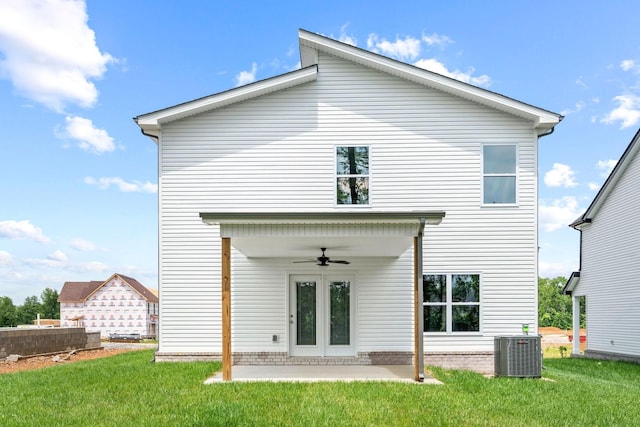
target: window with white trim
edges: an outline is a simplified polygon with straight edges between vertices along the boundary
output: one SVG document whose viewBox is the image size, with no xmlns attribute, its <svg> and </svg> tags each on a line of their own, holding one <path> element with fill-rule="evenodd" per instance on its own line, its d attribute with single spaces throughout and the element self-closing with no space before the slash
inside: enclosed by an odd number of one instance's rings
<svg viewBox="0 0 640 427">
<path fill-rule="evenodd" d="M 336 149 L 336 203 L 339 205 L 369 205 L 369 147 L 365 146 L 338 146 Z"/>
<path fill-rule="evenodd" d="M 423 279 L 424 333 L 440 332 L 445 333 L 470 332 L 480 332 L 480 274 L 424 274 Z"/>
<path fill-rule="evenodd" d="M 483 204 L 515 204 L 517 183 L 516 175 L 517 165 L 517 147 L 513 144 L 490 145 L 483 145 Z"/>
</svg>

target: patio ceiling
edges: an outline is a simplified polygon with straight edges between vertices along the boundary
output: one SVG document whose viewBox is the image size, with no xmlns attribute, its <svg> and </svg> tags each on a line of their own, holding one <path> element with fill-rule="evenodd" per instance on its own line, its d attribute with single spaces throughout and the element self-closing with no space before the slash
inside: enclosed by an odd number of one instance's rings
<svg viewBox="0 0 640 427">
<path fill-rule="evenodd" d="M 319 213 L 200 213 L 201 218 L 206 224 L 219 225 L 221 237 L 230 237 L 232 246 L 248 257 L 259 258 L 275 258 L 279 257 L 309 259 L 314 259 L 320 255 L 320 248 L 327 248 L 327 255 L 334 259 L 361 257 L 398 257 L 412 246 L 413 237 L 418 235 L 425 224 L 436 225 L 440 223 L 445 214 L 441 211 L 423 211 L 421 212 L 341 212 Z"/>
</svg>

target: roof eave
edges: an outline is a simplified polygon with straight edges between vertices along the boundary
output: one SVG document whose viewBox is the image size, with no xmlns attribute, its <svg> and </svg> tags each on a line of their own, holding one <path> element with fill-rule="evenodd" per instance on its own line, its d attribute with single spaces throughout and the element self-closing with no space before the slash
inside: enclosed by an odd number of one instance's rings
<svg viewBox="0 0 640 427">
<path fill-rule="evenodd" d="M 533 122 L 533 128 L 537 130 L 539 135 L 546 133 L 562 120 L 563 116 L 469 84 L 464 82 L 371 52 L 340 42 L 325 37 L 315 33 L 300 29 L 299 33 L 302 67 L 317 64 L 317 56 L 302 53 L 305 47 L 317 50 L 373 68 L 405 79 L 423 85 L 479 103 Z"/>
<path fill-rule="evenodd" d="M 311 66 L 292 72 L 256 82 L 230 90 L 205 97 L 135 117 L 134 120 L 146 135 L 158 137 L 161 131 L 162 125 L 187 117 L 209 111 L 253 98 L 313 81 L 317 79 L 317 66 Z"/>
<path fill-rule="evenodd" d="M 571 295 L 579 283 L 580 279 L 580 271 L 574 271 L 569 278 L 563 288 L 562 293 L 565 294 Z"/>
<path fill-rule="evenodd" d="M 617 163 L 594 198 L 581 219 L 590 221 L 595 216 L 626 169 L 640 149 L 640 128 L 634 136 Z"/>
</svg>

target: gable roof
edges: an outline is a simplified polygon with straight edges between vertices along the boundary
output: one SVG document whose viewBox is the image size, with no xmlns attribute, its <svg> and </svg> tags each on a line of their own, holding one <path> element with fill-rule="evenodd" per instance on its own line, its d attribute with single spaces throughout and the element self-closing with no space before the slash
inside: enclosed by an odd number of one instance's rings
<svg viewBox="0 0 640 427">
<path fill-rule="evenodd" d="M 562 120 L 563 116 L 469 84 L 341 42 L 301 29 L 299 34 L 301 69 L 219 93 L 135 117 L 134 121 L 138 124 L 145 135 L 157 139 L 161 125 L 177 120 L 266 94 L 316 80 L 318 71 L 318 52 L 323 52 L 380 71 L 505 112 L 532 122 L 532 127 L 540 135 L 551 132 L 556 124 Z"/>
<path fill-rule="evenodd" d="M 585 212 L 580 217 L 570 224 L 570 227 L 578 229 L 585 223 L 590 223 L 593 218 L 602 206 L 613 189 L 621 177 L 640 149 L 640 128 L 634 136 L 617 163 L 607 178 L 605 182 Z"/>
<path fill-rule="evenodd" d="M 101 288 L 116 277 L 118 277 L 130 286 L 136 292 L 142 296 L 148 303 L 158 303 L 158 298 L 155 293 L 148 289 L 135 279 L 121 274 L 115 273 L 108 279 L 102 282 L 98 281 L 82 282 L 65 282 L 58 298 L 58 302 L 84 302 Z"/>
<path fill-rule="evenodd" d="M 94 292 L 105 283 L 104 282 L 96 281 L 92 281 L 88 282 L 65 282 L 59 295 L 58 300 L 60 302 L 81 302 L 87 299 L 85 298 Z"/>
</svg>

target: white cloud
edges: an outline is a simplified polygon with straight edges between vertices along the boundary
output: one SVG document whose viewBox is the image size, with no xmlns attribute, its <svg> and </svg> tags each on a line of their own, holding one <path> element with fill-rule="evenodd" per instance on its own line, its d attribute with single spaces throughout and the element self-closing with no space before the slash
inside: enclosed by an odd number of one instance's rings
<svg viewBox="0 0 640 427">
<path fill-rule="evenodd" d="M 30 265 L 50 267 L 51 268 L 63 268 L 68 266 L 68 257 L 61 250 L 57 250 L 49 255 L 47 255 L 46 259 L 27 259 L 26 263 Z"/>
<path fill-rule="evenodd" d="M 601 160 L 597 162 L 596 167 L 597 169 L 601 171 L 601 176 L 605 178 L 608 177 L 611 172 L 616 165 L 618 161 L 614 159 L 610 159 L 612 160 Z"/>
<path fill-rule="evenodd" d="M 0 250 L 0 267 L 8 266 L 13 264 L 14 262 L 12 255 L 8 252 L 3 250 Z"/>
<path fill-rule="evenodd" d="M 83 252 L 95 251 L 97 249 L 95 244 L 91 242 L 84 239 L 78 238 L 74 238 L 71 242 L 71 246 L 72 248 L 77 250 Z"/>
<path fill-rule="evenodd" d="M 566 227 L 576 219 L 577 219 L 579 215 L 577 198 L 571 196 L 564 196 L 563 198 L 552 201 L 551 204 L 547 205 L 542 201 L 540 202 L 539 209 L 539 225 L 542 230 L 550 232 Z"/>
<path fill-rule="evenodd" d="M 620 65 L 621 69 L 625 71 L 627 71 L 635 69 L 637 67 L 634 60 L 626 59 L 628 60 L 623 60 Z"/>
<path fill-rule="evenodd" d="M 570 166 L 558 163 L 554 163 L 552 169 L 545 174 L 544 178 L 544 182 L 547 186 L 552 187 L 562 187 L 566 188 L 575 187 L 577 184 L 574 179 L 574 173 Z"/>
<path fill-rule="evenodd" d="M 588 184 L 588 188 L 592 191 L 593 191 L 600 190 L 598 189 L 602 186 L 600 184 L 592 182 L 589 182 Z"/>
<path fill-rule="evenodd" d="M 581 100 L 576 103 L 574 108 L 568 108 L 560 112 L 561 116 L 566 116 L 570 114 L 576 113 L 582 110 L 586 106 L 585 102 Z"/>
<path fill-rule="evenodd" d="M 92 107 L 97 100 L 98 92 L 92 80 L 100 78 L 106 71 L 106 65 L 117 61 L 109 54 L 101 52 L 96 43 L 94 31 L 88 26 L 88 18 L 84 1 L 74 0 L 1 0 L 0 5 L 0 50 L 5 56 L 0 63 L 0 71 L 7 76 L 19 93 L 57 111 L 62 111 L 65 105 L 70 103 L 85 107 Z"/>
<path fill-rule="evenodd" d="M 257 64 L 254 62 L 252 65 L 251 71 L 242 71 L 236 75 L 236 87 L 248 84 L 253 82 L 256 80 Z"/>
<path fill-rule="evenodd" d="M 622 129 L 636 125 L 640 120 L 640 97 L 631 94 L 627 95 L 620 95 L 613 98 L 613 101 L 618 103 L 618 107 L 613 110 L 603 118 L 602 117 L 601 122 L 609 124 L 619 121 L 621 122 L 621 129 Z"/>
<path fill-rule="evenodd" d="M 444 47 L 449 44 L 453 43 L 453 40 L 446 36 L 442 36 L 436 33 L 431 34 L 433 35 L 422 35 L 422 39 L 427 45 L 432 46 L 437 46 Z"/>
<path fill-rule="evenodd" d="M 404 61 L 408 59 L 413 60 L 420 54 L 421 48 L 421 41 L 410 36 L 406 36 L 404 40 L 397 37 L 395 42 L 391 42 L 383 38 L 381 40 L 378 35 L 372 33 L 369 36 L 367 42 L 367 48 L 374 52 L 393 57 Z"/>
<path fill-rule="evenodd" d="M 18 221 L 10 220 L 6 220 L 4 221 L 0 221 L 0 237 L 4 237 L 13 240 L 30 240 L 42 243 L 50 243 L 51 239 L 44 235 L 41 229 L 31 224 L 29 220 Z"/>
<path fill-rule="evenodd" d="M 68 261 L 68 257 L 62 251 L 58 250 L 56 250 L 56 251 L 46 257 L 50 260 L 63 263 Z"/>
<path fill-rule="evenodd" d="M 489 76 L 485 75 L 478 76 L 476 77 L 472 76 L 475 70 L 472 66 L 465 72 L 457 70 L 452 71 L 448 70 L 446 66 L 434 58 L 429 59 L 422 59 L 413 64 L 416 66 L 463 82 L 472 84 L 477 86 L 486 87 L 490 86 L 491 80 Z"/>
<path fill-rule="evenodd" d="M 349 24 L 350 23 L 345 23 L 340 29 L 340 35 L 338 38 L 339 41 L 353 46 L 357 46 L 357 39 L 354 37 L 346 33 L 346 30 Z"/>
<path fill-rule="evenodd" d="M 78 271 L 87 272 L 96 272 L 94 273 L 104 272 L 108 270 L 109 268 L 107 265 L 101 262 L 97 261 L 92 261 L 94 262 L 89 262 L 81 264 L 78 264 L 76 268 Z"/>
<path fill-rule="evenodd" d="M 539 261 L 539 273 L 538 271 L 539 277 L 546 278 L 553 278 L 561 276 L 567 278 L 572 272 L 577 270 L 578 266 L 578 262 L 575 260 L 570 261 L 560 262 L 551 262 Z"/>
<path fill-rule="evenodd" d="M 82 117 L 74 116 L 67 116 L 65 120 L 66 124 L 65 131 L 56 135 L 61 138 L 70 138 L 79 141 L 78 146 L 84 150 L 99 154 L 106 152 L 111 152 L 115 150 L 115 145 L 112 139 L 104 129 L 96 128 L 91 120 Z"/>
<path fill-rule="evenodd" d="M 143 183 L 138 181 L 128 182 L 124 181 L 122 178 L 116 177 L 103 177 L 96 179 L 90 176 L 84 178 L 85 184 L 94 185 L 101 189 L 107 189 L 112 185 L 117 186 L 121 192 L 132 192 L 155 193 L 157 192 L 157 185 L 147 181 Z"/>
<path fill-rule="evenodd" d="M 584 82 L 582 78 L 578 78 L 576 81 L 576 85 L 577 85 L 583 89 L 587 89 L 588 87 L 588 85 Z"/>
</svg>

